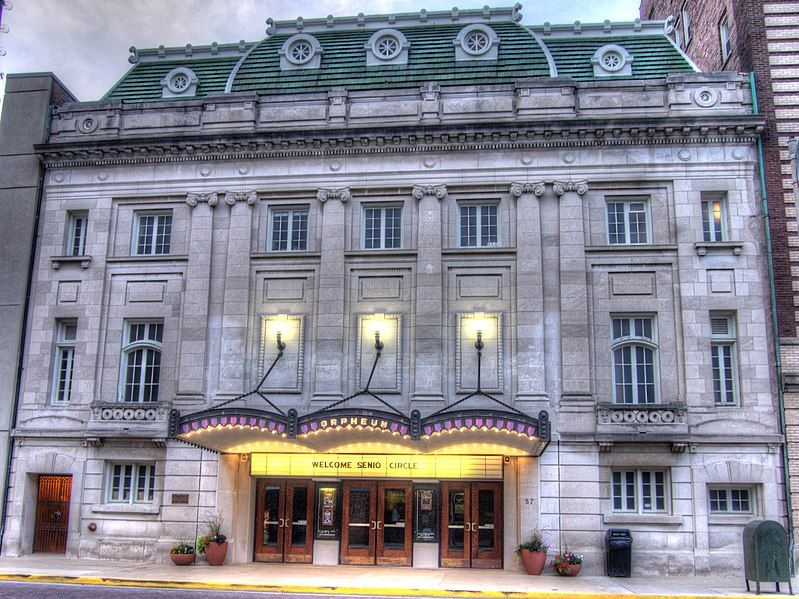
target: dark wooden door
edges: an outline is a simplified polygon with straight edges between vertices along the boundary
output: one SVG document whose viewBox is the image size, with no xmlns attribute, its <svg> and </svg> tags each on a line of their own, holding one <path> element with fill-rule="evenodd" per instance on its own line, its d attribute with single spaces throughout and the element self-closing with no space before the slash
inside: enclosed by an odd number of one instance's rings
<svg viewBox="0 0 799 599">
<path fill-rule="evenodd" d="M 284 561 L 294 563 L 312 563 L 313 547 L 314 494 L 312 481 L 304 480 L 291 480 L 286 483 L 285 511 L 283 520 L 284 540 Z"/>
<path fill-rule="evenodd" d="M 376 512 L 377 496 L 377 485 L 370 481 L 344 481 L 343 487 L 341 553 L 341 563 L 353 565 L 371 565 L 375 563 L 376 534 L 377 524 Z"/>
<path fill-rule="evenodd" d="M 283 562 L 284 531 L 285 493 L 286 485 L 285 481 L 259 480 L 257 484 L 256 497 L 255 536 L 254 545 L 254 560 L 266 562 Z"/>
<path fill-rule="evenodd" d="M 471 540 L 470 533 L 471 525 L 470 518 L 472 513 L 471 506 L 470 483 L 461 481 L 441 482 L 442 499 L 441 504 L 441 567 L 471 567 Z"/>
<path fill-rule="evenodd" d="M 413 487 L 410 481 L 382 481 L 378 483 L 377 503 L 376 542 L 376 560 L 379 565 L 408 566 L 412 565 L 412 493 Z"/>
<path fill-rule="evenodd" d="M 34 535 L 33 552 L 65 553 L 66 549 L 69 518 L 69 506 L 71 495 L 71 476 L 39 475 L 38 490 Z"/>
<path fill-rule="evenodd" d="M 502 484 L 497 482 L 476 482 L 471 484 L 471 524 L 470 528 L 471 540 L 471 566 L 477 568 L 502 568 L 502 543 L 503 531 L 502 508 Z"/>
</svg>

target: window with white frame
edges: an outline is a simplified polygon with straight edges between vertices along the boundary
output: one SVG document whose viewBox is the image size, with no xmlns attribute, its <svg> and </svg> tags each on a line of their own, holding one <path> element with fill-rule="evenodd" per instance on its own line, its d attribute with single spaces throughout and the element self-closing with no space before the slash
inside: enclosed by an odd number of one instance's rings
<svg viewBox="0 0 799 599">
<path fill-rule="evenodd" d="M 684 37 L 685 44 L 687 47 L 692 38 L 692 25 L 690 13 L 688 7 L 688 1 L 683 3 L 681 10 L 681 20 L 683 33 Z"/>
<path fill-rule="evenodd" d="M 728 237 L 726 197 L 718 197 L 703 199 L 701 203 L 704 241 L 709 242 L 726 241 Z"/>
<path fill-rule="evenodd" d="M 135 219 L 135 225 L 133 251 L 134 255 L 163 255 L 170 254 L 172 226 L 172 215 L 170 211 L 161 213 L 137 213 Z"/>
<path fill-rule="evenodd" d="M 657 342 L 654 316 L 614 316 L 612 320 L 612 341 L 611 346 L 613 366 L 612 375 L 613 381 L 613 402 L 619 404 L 652 404 L 657 402 L 657 366 L 656 362 L 657 352 Z"/>
<path fill-rule="evenodd" d="M 663 513 L 667 511 L 667 503 L 668 499 L 666 483 L 667 479 L 666 472 L 661 470 L 613 470 L 612 475 L 612 504 L 614 512 L 645 513 Z"/>
<path fill-rule="evenodd" d="M 122 374 L 120 399 L 124 402 L 154 402 L 158 400 L 159 390 L 162 345 L 163 341 L 163 323 L 157 322 L 130 322 L 126 324 L 122 356 Z"/>
<path fill-rule="evenodd" d="M 735 318 L 730 314 L 711 313 L 710 317 L 711 331 L 711 355 L 713 378 L 714 401 L 717 406 L 737 405 L 737 391 L 736 378 L 737 372 L 736 355 L 736 341 Z"/>
<path fill-rule="evenodd" d="M 716 514 L 754 514 L 754 490 L 750 488 L 714 488 L 712 487 L 708 489 L 709 507 L 710 512 Z"/>
<path fill-rule="evenodd" d="M 461 204 L 459 208 L 460 217 L 459 238 L 459 247 L 493 247 L 498 245 L 498 204 Z"/>
<path fill-rule="evenodd" d="M 395 249 L 401 247 L 402 220 L 402 206 L 363 206 L 363 227 L 362 248 L 367 249 Z"/>
<path fill-rule="evenodd" d="M 272 251 L 302 251 L 307 250 L 308 236 L 308 209 L 273 209 L 271 212 L 270 241 L 268 248 Z"/>
<path fill-rule="evenodd" d="M 67 252 L 68 256 L 81 256 L 85 255 L 86 247 L 86 239 L 88 218 L 86 213 L 70 213 L 68 225 Z"/>
<path fill-rule="evenodd" d="M 649 208 L 649 202 L 640 198 L 635 200 L 608 200 L 606 209 L 607 219 L 608 243 L 612 245 L 637 245 L 648 244 L 650 239 L 648 214 Z"/>
<path fill-rule="evenodd" d="M 70 402 L 73 380 L 77 325 L 75 321 L 58 321 L 57 326 L 54 377 L 52 395 L 52 404 L 64 404 Z"/>
<path fill-rule="evenodd" d="M 129 504 L 144 503 L 152 503 L 154 499 L 155 483 L 155 463 L 109 463 L 107 467 L 105 499 L 106 503 L 125 503 Z"/>
<path fill-rule="evenodd" d="M 725 14 L 722 18 L 719 24 L 719 31 L 722 63 L 722 65 L 726 62 L 730 54 L 730 28 L 728 16 Z"/>
</svg>

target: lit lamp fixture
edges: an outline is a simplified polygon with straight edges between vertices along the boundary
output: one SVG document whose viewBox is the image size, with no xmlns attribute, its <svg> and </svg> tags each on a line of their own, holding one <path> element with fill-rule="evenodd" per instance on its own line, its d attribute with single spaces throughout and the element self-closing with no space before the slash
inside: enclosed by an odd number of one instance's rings
<svg viewBox="0 0 799 599">
<path fill-rule="evenodd" d="M 275 337 L 278 354 L 281 356 L 287 345 L 283 339 L 288 318 L 286 314 L 279 314 L 275 321 Z"/>
<path fill-rule="evenodd" d="M 381 333 L 385 325 L 385 314 L 375 314 L 371 320 L 373 325 L 375 342 L 374 346 L 377 354 L 379 356 L 384 348 L 384 344 L 381 340 Z"/>
</svg>

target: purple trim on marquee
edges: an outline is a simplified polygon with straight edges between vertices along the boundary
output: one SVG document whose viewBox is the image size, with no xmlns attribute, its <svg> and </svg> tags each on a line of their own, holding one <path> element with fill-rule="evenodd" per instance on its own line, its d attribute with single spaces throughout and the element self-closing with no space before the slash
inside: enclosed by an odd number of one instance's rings
<svg viewBox="0 0 799 599">
<path fill-rule="evenodd" d="M 273 431 L 282 434 L 286 429 L 286 425 L 271 419 L 261 418 L 253 416 L 235 415 L 228 416 L 223 414 L 222 416 L 206 417 L 186 423 L 181 425 L 181 433 L 185 434 L 194 431 L 228 425 L 249 427 L 255 429 L 259 429 Z"/>
<path fill-rule="evenodd" d="M 485 427 L 517 432 L 532 437 L 537 437 L 537 432 L 535 426 L 505 418 L 500 419 L 488 418 L 480 418 L 467 417 L 461 418 L 446 419 L 424 426 L 423 431 L 424 435 L 429 436 L 435 433 L 440 433 L 444 431 L 459 430 L 464 427 L 468 429 L 475 426 L 479 428 Z"/>
</svg>

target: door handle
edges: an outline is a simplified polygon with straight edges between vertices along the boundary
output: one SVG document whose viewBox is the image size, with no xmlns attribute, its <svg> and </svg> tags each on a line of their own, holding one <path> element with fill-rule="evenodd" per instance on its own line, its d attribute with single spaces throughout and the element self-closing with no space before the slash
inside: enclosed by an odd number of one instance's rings
<svg viewBox="0 0 799 599">
<path fill-rule="evenodd" d="M 285 527 L 286 525 L 286 519 L 282 518 L 280 518 L 279 521 L 280 522 L 279 527 Z"/>
<path fill-rule="evenodd" d="M 381 526 L 382 521 L 378 520 L 376 524 L 376 530 L 382 530 L 380 524 Z"/>
<path fill-rule="evenodd" d="M 372 526 L 371 530 L 377 530 L 377 522 L 374 520 L 371 521 Z"/>
</svg>

